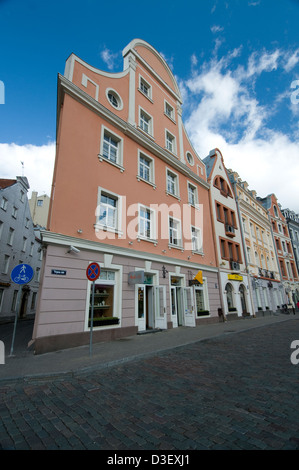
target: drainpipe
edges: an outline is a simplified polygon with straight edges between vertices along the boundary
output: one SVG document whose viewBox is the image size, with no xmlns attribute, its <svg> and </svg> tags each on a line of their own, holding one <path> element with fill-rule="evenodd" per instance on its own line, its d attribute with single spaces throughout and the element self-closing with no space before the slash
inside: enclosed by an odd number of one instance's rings
<svg viewBox="0 0 299 470">
<path fill-rule="evenodd" d="M 271 229 L 271 233 L 273 245 L 274 250 L 277 263 L 279 273 L 280 277 L 280 282 L 282 287 L 284 288 L 282 276 L 282 274 L 279 261 L 278 256 L 276 245 L 273 232 L 271 219 L 270 214 L 268 209 L 267 208 L 267 213 L 270 224 Z"/>
<path fill-rule="evenodd" d="M 249 269 L 249 265 L 247 256 L 245 240 L 243 232 L 242 220 L 241 217 L 239 205 L 239 201 L 238 203 L 239 198 L 237 194 L 236 181 L 234 175 L 232 175 L 233 179 L 233 185 L 235 196 L 236 203 L 240 229 L 243 246 L 244 257 L 245 261 L 246 271 L 248 275 L 248 280 L 250 299 L 254 318 L 256 317 L 255 313 L 253 297 L 251 281 L 251 277 Z"/>
</svg>

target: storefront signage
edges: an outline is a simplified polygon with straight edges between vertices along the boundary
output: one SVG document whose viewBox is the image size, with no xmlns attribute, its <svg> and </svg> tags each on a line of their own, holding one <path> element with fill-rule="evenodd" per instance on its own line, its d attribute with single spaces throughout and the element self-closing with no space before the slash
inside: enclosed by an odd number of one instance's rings
<svg viewBox="0 0 299 470">
<path fill-rule="evenodd" d="M 52 269 L 51 272 L 51 274 L 58 275 L 66 275 L 67 270 L 66 272 L 66 270 Z"/>
<path fill-rule="evenodd" d="M 145 278 L 144 271 L 133 271 L 128 274 L 128 284 L 132 285 L 137 284 L 144 284 Z"/>
<path fill-rule="evenodd" d="M 243 279 L 243 277 L 239 275 L 235 274 L 228 274 L 228 279 L 231 280 L 242 281 Z"/>
</svg>

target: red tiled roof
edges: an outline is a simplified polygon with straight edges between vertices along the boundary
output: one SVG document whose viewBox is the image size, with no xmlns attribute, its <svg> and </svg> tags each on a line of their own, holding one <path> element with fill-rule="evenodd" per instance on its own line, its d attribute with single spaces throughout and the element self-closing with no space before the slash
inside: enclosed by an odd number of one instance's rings
<svg viewBox="0 0 299 470">
<path fill-rule="evenodd" d="M 4 189 L 16 183 L 18 181 L 15 179 L 0 179 L 0 189 Z"/>
</svg>

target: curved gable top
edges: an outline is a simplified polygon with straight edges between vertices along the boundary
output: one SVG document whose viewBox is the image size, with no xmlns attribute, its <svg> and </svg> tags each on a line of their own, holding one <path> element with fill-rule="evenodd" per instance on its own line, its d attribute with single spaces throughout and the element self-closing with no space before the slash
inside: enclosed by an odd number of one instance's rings
<svg viewBox="0 0 299 470">
<path fill-rule="evenodd" d="M 140 39 L 133 39 L 123 50 L 123 57 L 125 58 L 130 52 L 134 54 L 146 67 L 150 69 L 153 74 L 157 76 L 162 82 L 176 94 L 178 100 L 182 103 L 182 99 L 180 91 L 176 80 L 170 68 L 165 60 L 151 45 L 144 41 Z"/>
</svg>

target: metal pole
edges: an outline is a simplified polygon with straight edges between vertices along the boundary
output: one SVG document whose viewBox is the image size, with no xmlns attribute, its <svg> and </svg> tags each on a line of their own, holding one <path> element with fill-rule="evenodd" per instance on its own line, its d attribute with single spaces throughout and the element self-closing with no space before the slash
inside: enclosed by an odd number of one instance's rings
<svg viewBox="0 0 299 470">
<path fill-rule="evenodd" d="M 13 350 L 15 337 L 17 322 L 18 315 L 19 303 L 20 299 L 21 287 L 20 287 L 18 292 L 16 306 L 16 310 L 14 324 L 13 334 L 11 346 L 10 355 L 11 357 L 13 354 Z"/>
<path fill-rule="evenodd" d="M 92 353 L 92 338 L 93 326 L 94 308 L 94 297 L 95 285 L 95 281 L 93 281 L 92 284 L 92 299 L 91 312 L 91 316 L 90 333 L 90 343 L 89 354 L 91 357 Z"/>
</svg>

